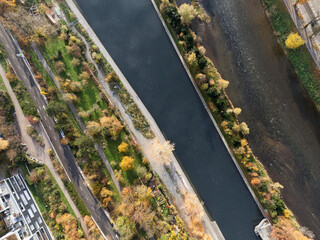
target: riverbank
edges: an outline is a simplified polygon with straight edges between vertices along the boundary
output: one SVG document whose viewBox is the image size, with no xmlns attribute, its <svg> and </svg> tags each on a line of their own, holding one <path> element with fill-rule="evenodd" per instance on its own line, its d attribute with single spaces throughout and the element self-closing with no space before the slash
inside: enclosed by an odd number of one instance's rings
<svg viewBox="0 0 320 240">
<path fill-rule="evenodd" d="M 286 48 L 285 41 L 291 32 L 297 32 L 297 29 L 284 3 L 284 1 L 280 0 L 261 0 L 264 6 L 268 17 L 269 17 L 270 21 L 279 42 L 300 79 L 303 85 L 307 90 L 317 107 L 320 111 L 320 72 L 309 51 L 305 45 L 302 46 L 297 49 L 290 49 Z"/>
<path fill-rule="evenodd" d="M 255 161 L 252 162 L 259 170 L 256 174 L 257 175 L 253 175 L 251 162 L 249 161 L 249 166 L 248 164 L 248 160 L 244 160 L 247 157 L 241 156 L 243 153 L 243 149 L 241 154 L 239 152 L 240 148 L 236 147 L 235 146 L 234 141 L 233 144 L 232 148 L 239 162 L 241 162 L 243 170 L 245 170 L 249 179 L 251 179 L 251 184 L 255 190 L 255 193 L 259 196 L 260 200 L 268 210 L 271 216 L 274 220 L 276 223 L 279 215 L 280 218 L 283 215 L 292 220 L 294 225 L 296 225 L 296 223 L 293 216 L 288 209 L 285 209 L 283 202 L 283 208 L 282 212 L 277 210 L 277 213 L 274 213 L 272 209 L 273 208 L 268 201 L 263 193 L 264 192 L 259 185 L 259 184 L 253 182 L 257 182 L 259 178 L 263 181 L 265 181 L 266 177 L 268 176 L 267 173 L 256 157 L 251 153 L 251 148 L 249 153 L 249 150 L 247 154 L 251 155 Z M 227 115 L 223 113 L 226 109 L 228 107 L 222 107 L 221 102 L 217 105 L 218 101 L 217 103 L 213 98 L 214 103 L 218 108 L 218 110 L 223 110 L 221 111 L 222 112 L 217 114 L 217 111 L 212 108 L 211 108 L 213 115 L 216 115 L 216 120 L 221 123 L 222 121 L 222 124 L 225 135 L 226 138 L 229 139 L 229 144 L 232 144 L 232 134 L 230 139 L 229 127 L 224 127 L 230 124 L 230 120 L 228 116 Z M 208 89 L 210 90 L 207 91 L 208 87 L 208 82 L 207 84 L 205 80 L 200 83 L 200 86 L 198 82 L 198 84 L 202 90 L 202 94 L 204 94 L 205 99 L 206 99 L 209 106 L 213 104 L 211 101 L 212 97 L 210 97 L 210 95 L 213 90 Z M 175 15 L 165 15 L 166 14 L 170 13 L 174 10 L 171 9 L 169 10 L 164 10 L 163 13 L 169 20 L 170 18 L 171 25 L 175 25 L 171 23 L 177 22 L 173 16 Z M 190 64 L 190 52 L 189 54 L 184 48 L 182 53 L 185 57 L 185 60 L 189 62 L 189 67 L 193 68 L 194 64 Z M 183 41 L 183 39 L 180 33 L 180 37 L 174 36 L 176 43 L 181 45 L 181 41 Z M 268 188 L 274 184 L 271 179 L 269 179 L 267 184 Z M 206 68 L 205 70 L 201 71 L 200 70 L 201 74 L 205 72 L 208 78 L 208 74 Z M 162 9 L 168 9 L 170 8 L 170 4 L 168 8 L 168 6 L 165 7 L 161 5 Z M 175 31 L 173 26 L 168 26 L 173 28 L 171 28 L 171 34 Z M 193 73 L 194 77 L 197 73 L 197 77 L 200 73 L 196 71 L 196 72 Z M 174 26 L 177 30 L 179 34 L 179 27 Z M 233 107 L 232 103 L 231 102 L 229 107 Z M 218 78 L 221 78 L 219 72 L 218 74 Z M 267 192 L 267 195 L 271 193 L 270 191 L 268 194 L 269 189 Z M 195 45 L 200 49 L 199 45 Z M 222 119 L 220 115 L 220 114 L 222 113 Z M 279 195 L 277 198 L 281 195 L 279 191 Z M 176 39 L 179 39 L 179 43 L 177 42 L 178 40 Z M 211 80 L 209 80 L 211 86 Z M 221 101 L 221 94 L 220 96 L 220 101 Z M 261 179 L 259 175 L 263 177 Z M 271 198 L 275 197 L 276 196 L 272 196 Z M 228 97 L 227 99 L 224 101 L 227 101 Z M 217 93 L 214 94 L 217 95 Z M 277 208 L 279 207 L 278 205 Z"/>
<path fill-rule="evenodd" d="M 305 91 L 274 36 L 273 32 L 265 15 L 261 2 L 257 1 L 242 1 L 238 2 L 213 0 L 214 1 L 201 1 L 202 6 L 212 18 L 212 22 L 208 25 L 195 21 L 191 27 L 202 40 L 201 44 L 207 49 L 207 55 L 213 59 L 223 78 L 229 80 L 230 84 L 227 90 L 228 94 L 234 105 L 243 108 L 239 120 L 247 122 L 250 129 L 248 140 L 255 154 L 264 165 L 272 178 L 285 186 L 282 192 L 285 202 L 294 213 L 301 224 L 308 227 L 317 234 L 319 225 L 317 218 L 320 214 L 316 199 L 319 194 L 317 173 L 319 172 L 317 161 L 319 154 L 319 116 L 313 102 Z"/>
</svg>

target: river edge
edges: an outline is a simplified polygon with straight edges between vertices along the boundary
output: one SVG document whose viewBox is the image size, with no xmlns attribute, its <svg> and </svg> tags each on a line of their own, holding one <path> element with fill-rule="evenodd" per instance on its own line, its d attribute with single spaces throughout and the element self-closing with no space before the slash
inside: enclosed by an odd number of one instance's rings
<svg viewBox="0 0 320 240">
<path fill-rule="evenodd" d="M 184 61 L 185 61 L 183 57 L 180 55 L 181 53 L 176 46 L 177 43 L 174 41 L 171 35 L 173 33 L 172 32 L 168 30 L 166 31 L 170 38 L 179 56 L 182 61 L 184 66 L 186 65 Z M 191 77 L 192 82 L 197 91 L 200 95 L 201 100 L 207 95 L 201 91 L 200 93 L 200 90 L 196 84 L 193 78 Z M 293 224 L 300 227 L 300 226 L 293 214 L 290 217 L 292 221 Z M 256 161 L 260 163 L 263 167 L 263 169 L 269 178 L 268 172 L 264 166 L 258 159 L 255 155 L 253 155 Z M 169 26 L 164 23 L 161 13 L 159 16 L 164 24 L 165 28 L 166 28 Z M 209 105 L 209 104 L 208 100 L 207 102 L 203 104 L 205 105 L 206 109 L 208 109 Z M 178 2 L 183 3 L 189 3 L 189 1 L 187 0 L 178 1 Z M 242 164 L 241 165 L 241 169 L 243 169 L 247 174 L 246 170 Z M 222 130 L 222 129 L 218 126 L 219 132 L 220 134 Z M 249 184 L 250 193 L 251 191 L 252 193 L 252 189 Z M 230 103 L 232 107 L 232 103 L 230 99 L 229 98 L 227 99 L 231 102 Z M 209 113 L 210 117 L 212 117 L 212 113 Z M 289 212 L 291 213 L 291 212 L 287 206 L 286 206 Z M 239 162 L 236 162 L 236 164 L 240 164 L 240 160 Z M 243 172 L 241 172 L 242 177 L 243 176 Z M 258 205 L 259 207 L 260 205 L 260 200 Z M 223 137 L 224 142 L 225 142 L 225 138 Z M 232 157 L 235 157 L 233 156 L 235 155 L 231 154 Z M 248 176 L 250 175 L 246 174 L 247 177 L 250 177 Z M 255 195 L 254 197 L 256 200 L 256 195 L 254 194 Z M 257 195 L 257 191 L 253 191 L 256 193 Z M 176 6 L 178 5 L 175 2 Z M 217 71 L 219 75 L 220 75 L 218 71 Z M 305 89 L 304 87 L 305 91 L 308 91 Z M 154 2 L 154 0 L 151 1 Z M 159 11 L 158 8 L 157 11 Z M 188 73 L 190 72 L 188 71 L 187 71 Z"/>
<path fill-rule="evenodd" d="M 275 23 L 272 19 L 275 14 L 272 10 L 273 9 L 269 10 L 265 0 L 260 0 L 264 8 L 264 11 L 270 24 L 272 27 L 275 36 L 284 53 L 287 57 L 292 67 L 296 73 L 303 87 L 306 91 L 310 98 L 314 103 L 317 110 L 320 113 L 319 87 L 320 81 L 316 81 L 314 78 L 318 77 L 314 75 L 320 76 L 320 69 L 319 69 L 315 59 L 312 56 L 305 42 L 303 46 L 303 53 L 300 53 L 300 56 L 305 55 L 312 59 L 311 63 L 313 71 L 312 73 L 310 68 L 309 70 L 311 73 L 313 79 L 309 82 L 304 82 L 302 78 L 303 78 L 303 73 L 299 74 L 298 67 L 297 63 L 293 62 L 294 58 L 289 54 L 290 49 L 286 48 L 284 44 L 281 42 L 281 38 L 286 38 L 287 36 L 283 33 L 277 32 Z M 297 25 L 292 18 L 294 17 L 289 12 L 290 10 L 287 1 L 283 0 L 284 1 L 275 0 L 276 4 L 283 5 L 285 6 L 285 10 L 288 16 L 283 16 L 284 20 L 289 21 L 293 25 L 289 27 L 294 29 L 301 35 L 300 31 Z M 312 91 L 314 86 L 318 86 L 318 94 L 317 92 L 318 97 L 316 96 L 313 97 Z M 282 20 L 281 25 L 285 26 L 286 24 Z M 271 4 L 270 3 L 271 8 L 276 7 Z M 295 49 L 290 51 L 301 50 L 299 49 Z M 308 85 L 312 85 L 309 88 Z"/>
<path fill-rule="evenodd" d="M 136 137 L 142 149 L 143 154 L 147 157 L 152 167 L 160 177 L 167 189 L 171 200 L 175 206 L 181 206 L 183 203 L 184 194 L 189 193 L 198 195 L 192 184 L 174 154 L 171 155 L 172 162 L 170 165 L 171 171 L 166 170 L 163 166 L 160 166 L 157 162 L 152 161 L 152 157 L 148 151 L 146 150 L 153 141 L 159 140 L 162 144 L 167 141 L 157 124 L 142 102 L 133 89 L 112 58 L 98 38 L 80 11 L 76 3 L 72 0 L 65 0 L 65 1 L 82 26 L 108 62 L 119 77 L 121 81 L 140 109 L 142 113 L 150 124 L 150 127 L 156 136 L 156 140 L 154 139 L 150 140 L 143 136 L 139 131 L 134 128 L 133 123 L 120 101 L 114 101 L 115 105 L 120 112 L 123 120 L 128 125 L 132 135 Z M 204 216 L 203 223 L 206 232 L 216 240 L 225 240 L 216 222 L 211 219 L 204 207 L 203 206 Z M 191 221 L 187 215 L 177 207 L 179 214 L 184 221 L 189 222 Z M 172 178 L 172 171 L 174 175 Z"/>
<path fill-rule="evenodd" d="M 264 217 L 266 218 L 268 217 L 261 204 L 256 195 L 251 187 L 247 178 L 242 170 L 242 169 L 239 163 L 235 157 L 222 132 L 219 126 L 218 125 L 216 120 L 210 110 L 209 105 L 204 98 L 204 97 L 199 88 L 197 87 L 196 82 L 193 77 L 181 53 L 176 45 L 176 44 L 162 16 L 155 2 L 155 0 L 151 0 L 156 11 L 170 40 L 174 47 L 188 75 L 190 80 L 196 91 L 211 120 L 215 127 L 227 150 L 232 159 L 242 178 L 247 187 Z M 232 103 L 229 99 L 231 105 L 233 104 Z M 218 70 L 217 73 L 219 74 Z"/>
<path fill-rule="evenodd" d="M 308 226 L 314 231 L 320 226 L 310 220 L 312 219 L 318 221 L 316 216 L 318 211 L 319 210 L 315 209 L 310 213 L 310 208 L 303 209 L 305 205 L 305 201 L 311 202 L 310 196 L 304 199 L 302 192 L 303 192 L 310 188 L 310 186 L 301 186 L 303 181 L 306 176 L 301 176 L 306 167 L 302 166 L 298 167 L 295 172 L 292 172 L 291 169 L 294 165 L 290 163 L 294 161 L 289 159 L 292 154 L 288 152 L 281 152 L 283 157 L 283 159 L 278 156 L 280 150 L 282 151 L 284 147 L 290 146 L 288 142 L 283 143 L 279 142 L 277 146 L 277 142 L 270 142 L 271 140 L 274 141 L 275 139 L 272 140 L 271 137 L 275 138 L 273 134 L 274 134 L 275 130 L 273 129 L 260 129 L 267 131 L 265 134 L 255 136 L 250 133 L 248 138 L 250 145 L 252 145 L 255 153 L 259 155 L 259 159 L 261 159 L 265 167 L 271 175 L 273 179 L 276 179 L 282 183 L 288 184 L 282 192 L 284 198 L 291 209 L 296 210 L 293 212 L 297 212 L 296 217 L 299 217 L 298 221 L 304 223 L 302 224 Z M 199 33 L 200 38 L 204 37 L 203 42 L 204 46 L 209 50 L 208 52 L 211 58 L 211 59 L 215 60 L 216 65 L 216 59 L 215 59 L 217 52 L 215 48 L 219 48 L 221 44 L 217 43 L 214 44 L 213 41 L 221 40 L 223 41 L 222 37 L 209 38 L 207 41 L 205 38 L 206 36 L 212 34 L 211 32 L 207 34 L 207 33 L 203 31 L 217 31 L 217 24 L 213 24 L 216 26 L 203 27 L 204 24 L 199 24 L 198 20 L 197 22 L 192 24 L 192 29 L 196 31 L 197 35 Z M 312 100 L 311 102 L 306 100 L 308 94 L 304 88 L 301 82 L 291 81 L 293 80 L 289 78 L 290 82 L 294 82 L 294 84 L 291 83 L 291 89 L 295 94 L 301 94 L 301 100 L 300 102 L 305 104 L 304 108 L 307 109 L 310 107 L 310 109 L 315 109 L 314 103 Z M 252 117 L 260 111 L 255 111 L 249 107 L 245 106 L 247 107 L 243 113 L 241 114 L 240 118 L 250 122 L 249 127 L 252 126 L 253 131 L 257 129 L 261 124 L 261 116 Z M 239 83 L 238 78 L 234 84 L 238 85 L 236 86 L 229 87 L 227 91 L 230 93 L 230 89 L 232 93 L 230 96 L 235 103 L 241 107 L 246 107 L 238 102 L 241 97 L 238 91 Z M 311 121 L 311 129 L 318 129 L 318 120 L 319 114 L 315 113 L 316 114 L 310 113 L 306 113 L 305 114 L 306 110 L 302 110 L 304 118 L 305 118 Z M 210 11 L 210 17 L 213 13 L 215 17 L 215 13 L 211 12 L 210 6 L 209 1 L 199 1 L 206 6 L 205 9 Z M 260 144 L 255 142 L 261 142 L 260 141 L 266 137 L 266 143 L 268 146 L 267 150 L 262 148 L 265 148 Z M 231 67 L 231 70 L 226 67 L 222 65 L 222 72 L 225 77 L 227 71 L 231 72 L 234 71 Z M 218 67 L 220 70 L 221 64 L 228 65 L 229 63 L 224 59 L 224 61 L 218 60 Z M 317 192 L 313 192 L 308 190 L 308 195 L 312 194 L 314 200 L 316 201 Z M 217 45 L 217 46 L 211 48 L 207 48 L 208 44 Z M 296 190 L 293 192 L 293 189 L 299 185 L 300 191 Z M 306 216 L 308 216 L 309 220 L 308 222 L 303 219 Z M 295 102 L 296 104 L 300 99 L 299 95 Z M 305 90 L 299 91 L 300 85 Z M 304 147 L 301 144 L 300 148 L 307 149 L 308 147 Z M 184 0 L 185 1 L 177 1 L 181 3 L 189 2 Z M 283 62 L 283 56 L 281 65 L 286 65 Z M 255 122 L 254 120 L 256 117 L 259 122 Z M 230 60 L 230 56 L 224 58 Z M 254 149 L 262 149 L 260 152 Z M 309 176 L 313 177 L 312 173 L 309 173 Z M 315 138 L 315 142 L 313 145 L 318 142 Z M 296 193 L 294 197 L 291 194 Z M 297 208 L 301 210 L 298 213 Z M 287 179 L 283 180 L 286 175 Z M 244 94 L 248 95 L 248 91 Z M 291 128 L 290 131 L 291 131 L 295 128 Z M 294 183 L 299 184 L 294 186 Z M 261 13 L 259 8 L 259 15 Z M 311 155 L 316 156 L 315 153 Z M 297 197 L 297 195 L 298 194 L 301 196 Z M 232 76 L 234 74 L 228 74 Z M 298 117 L 301 118 L 300 114 Z M 282 169 L 286 168 L 285 171 Z M 226 79 L 230 80 L 228 77 Z M 313 134 L 312 136 L 318 134 Z M 282 141 L 282 139 L 277 141 Z M 252 143 L 257 143 L 253 145 Z M 245 97 L 243 98 L 248 100 Z M 315 160 L 317 157 L 314 157 Z M 291 171 L 289 174 L 288 171 Z M 256 4 L 260 4 L 260 2 Z M 301 122 L 300 120 L 297 122 Z M 306 161 L 304 164 L 308 162 Z M 242 103 L 244 102 L 239 101 Z M 297 143 L 298 141 L 294 142 Z M 283 145 L 288 144 L 285 146 Z M 317 152 L 318 150 L 314 151 Z M 317 132 L 317 130 L 314 131 Z M 260 21 L 260 16 L 259 19 Z M 269 30 L 269 25 L 268 28 Z M 220 57 L 222 56 L 217 56 Z M 298 163 L 293 163 L 296 164 Z"/>
</svg>

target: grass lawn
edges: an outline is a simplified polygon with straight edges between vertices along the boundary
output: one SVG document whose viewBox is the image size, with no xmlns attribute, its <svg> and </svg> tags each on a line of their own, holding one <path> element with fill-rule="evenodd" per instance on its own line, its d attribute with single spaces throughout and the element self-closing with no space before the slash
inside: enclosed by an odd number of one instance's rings
<svg viewBox="0 0 320 240">
<path fill-rule="evenodd" d="M 7 90 L 3 82 L 3 80 L 0 75 L 0 90 L 5 91 L 3 92 L 7 92 Z"/>
<path fill-rule="evenodd" d="M 130 156 L 134 158 L 135 160 L 135 166 L 133 170 L 129 171 L 123 171 L 122 177 L 123 176 L 126 183 L 126 185 L 132 185 L 135 179 L 139 178 L 138 177 L 135 172 L 135 170 L 137 167 L 142 165 L 142 161 L 141 156 L 134 151 L 133 147 L 129 146 L 129 151 L 126 153 L 119 153 L 118 148 L 122 141 L 125 136 L 125 132 L 122 132 L 121 135 L 118 140 L 114 141 L 107 141 L 107 147 L 104 151 L 107 158 L 110 163 L 114 161 L 117 164 L 112 168 L 117 170 L 121 169 L 119 165 L 121 162 L 123 157 L 126 156 Z"/>
<path fill-rule="evenodd" d="M 53 59 L 57 54 L 60 50 L 66 70 L 65 72 L 60 75 L 66 79 L 69 79 L 73 81 L 80 81 L 79 76 L 82 72 L 80 68 L 72 66 L 72 61 L 74 57 L 68 54 L 66 50 L 66 46 L 65 42 L 58 39 L 52 39 L 47 41 L 42 50 L 46 53 L 44 57 L 45 57 L 52 70 L 54 70 L 54 67 L 50 59 Z M 90 110 L 95 103 L 100 107 L 101 111 L 96 111 L 96 112 L 92 114 L 92 118 L 89 120 L 97 120 L 102 115 L 99 113 L 103 110 L 107 109 L 108 106 L 106 102 L 102 100 L 99 101 L 100 91 L 93 81 L 88 81 L 88 85 L 84 86 L 81 92 L 77 93 L 78 101 L 75 105 L 77 108 L 81 108 L 82 111 L 86 111 Z M 85 122 L 90 119 L 84 119 Z"/>
</svg>

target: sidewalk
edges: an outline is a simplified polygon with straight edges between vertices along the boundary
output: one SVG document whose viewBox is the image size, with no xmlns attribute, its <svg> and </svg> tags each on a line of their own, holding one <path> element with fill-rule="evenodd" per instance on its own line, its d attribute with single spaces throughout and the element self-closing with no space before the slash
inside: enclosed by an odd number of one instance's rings
<svg viewBox="0 0 320 240">
<path fill-rule="evenodd" d="M 98 71 L 99 78 L 102 89 L 112 100 L 115 106 L 119 111 L 120 114 L 132 133 L 138 141 L 143 153 L 149 161 L 152 167 L 159 175 L 166 187 L 170 196 L 170 199 L 175 206 L 182 206 L 184 195 L 187 193 L 196 194 L 192 186 L 177 160 L 173 154 L 171 155 L 172 161 L 169 167 L 172 174 L 169 174 L 163 166 L 154 161 L 152 157 L 147 150 L 153 142 L 157 139 L 163 144 L 166 140 L 155 121 L 120 70 L 96 35 L 87 22 L 75 4 L 72 0 L 66 0 L 68 5 L 77 18 L 79 22 L 84 28 L 91 38 L 96 46 L 98 47 L 103 55 L 119 77 L 121 81 L 149 123 L 152 130 L 155 134 L 156 138 L 151 140 L 144 137 L 139 131 L 134 128 L 132 121 L 118 98 L 113 93 L 109 86 L 105 81 L 102 73 Z M 224 239 L 216 223 L 210 219 L 209 215 L 205 211 L 203 223 L 207 233 L 208 233 L 216 240 Z M 190 218 L 182 210 L 178 208 L 181 218 L 186 222 L 190 222 Z"/>
<path fill-rule="evenodd" d="M 13 103 L 15 109 L 16 117 L 20 130 L 21 138 L 21 142 L 26 144 L 31 156 L 39 160 L 45 164 L 49 169 L 59 186 L 62 190 L 66 198 L 79 221 L 84 232 L 86 236 L 89 236 L 88 228 L 84 222 L 82 216 L 77 208 L 68 192 L 63 183 L 60 177 L 53 166 L 49 156 L 48 151 L 51 147 L 48 140 L 46 135 L 41 127 L 36 127 L 40 135 L 44 142 L 45 146 L 44 148 L 40 146 L 35 144 L 31 137 L 27 134 L 26 130 L 26 126 L 30 125 L 29 121 L 28 121 L 24 115 L 20 105 L 14 93 L 8 80 L 5 75 L 5 71 L 0 63 L 0 74 L 3 80 L 4 84 L 11 99 Z"/>
</svg>

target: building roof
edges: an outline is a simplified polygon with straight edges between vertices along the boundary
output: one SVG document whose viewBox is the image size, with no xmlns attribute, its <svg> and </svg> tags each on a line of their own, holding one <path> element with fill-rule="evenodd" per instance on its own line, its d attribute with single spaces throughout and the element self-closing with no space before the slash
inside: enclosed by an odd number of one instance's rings
<svg viewBox="0 0 320 240">
<path fill-rule="evenodd" d="M 19 174 L 0 181 L 0 218 L 2 218 L 7 232 L 4 236 L 0 236 L 0 240 L 2 240 L 14 235 L 19 237 L 18 240 L 23 239 L 48 240 L 54 239 L 53 238 L 47 226 L 44 221 L 40 211 L 25 182 L 22 176 Z"/>
</svg>

